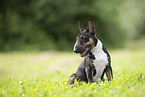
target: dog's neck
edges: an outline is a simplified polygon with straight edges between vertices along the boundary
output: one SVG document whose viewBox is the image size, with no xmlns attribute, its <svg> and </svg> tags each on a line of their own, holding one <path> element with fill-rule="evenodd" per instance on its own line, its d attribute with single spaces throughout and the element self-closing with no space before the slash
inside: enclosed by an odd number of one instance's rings
<svg viewBox="0 0 145 97">
<path fill-rule="evenodd" d="M 103 45 L 102 44 L 100 40 L 98 39 L 97 38 L 97 42 L 95 47 L 91 49 L 87 56 L 91 59 L 95 59 L 95 55 L 100 53 L 102 50 Z"/>
<path fill-rule="evenodd" d="M 95 53 L 98 52 L 102 51 L 102 48 L 103 46 L 100 40 L 98 39 L 95 47 L 91 49 L 91 51 L 90 52 L 94 54 L 95 51 Z"/>
</svg>

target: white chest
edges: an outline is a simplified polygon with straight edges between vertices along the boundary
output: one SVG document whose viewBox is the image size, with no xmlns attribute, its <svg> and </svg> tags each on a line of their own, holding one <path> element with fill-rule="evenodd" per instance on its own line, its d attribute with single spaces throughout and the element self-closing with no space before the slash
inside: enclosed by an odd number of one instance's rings
<svg viewBox="0 0 145 97">
<path fill-rule="evenodd" d="M 98 40 L 97 46 L 94 47 L 91 51 L 95 57 L 94 64 L 96 70 L 96 74 L 93 79 L 95 79 L 93 80 L 97 82 L 99 78 L 100 80 L 101 78 L 101 76 L 105 68 L 108 63 L 108 59 L 107 54 L 103 51 L 102 46 L 102 44 L 100 40 Z"/>
</svg>

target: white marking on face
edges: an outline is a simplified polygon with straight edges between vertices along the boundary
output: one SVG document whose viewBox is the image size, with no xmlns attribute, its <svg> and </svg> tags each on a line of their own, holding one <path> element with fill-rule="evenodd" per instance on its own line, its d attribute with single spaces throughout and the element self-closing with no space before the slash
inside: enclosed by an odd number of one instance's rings
<svg viewBox="0 0 145 97">
<path fill-rule="evenodd" d="M 73 51 L 76 51 L 78 49 L 76 47 L 78 43 L 78 41 L 75 42 L 77 43 L 75 43 Z"/>
<path fill-rule="evenodd" d="M 96 70 L 96 74 L 93 78 L 94 81 L 97 82 L 98 82 L 99 79 L 101 79 L 101 76 L 105 68 L 108 63 L 108 59 L 107 54 L 103 51 L 102 46 L 102 44 L 100 40 L 98 39 L 97 45 L 91 50 L 91 51 L 95 57 L 94 64 Z"/>
</svg>

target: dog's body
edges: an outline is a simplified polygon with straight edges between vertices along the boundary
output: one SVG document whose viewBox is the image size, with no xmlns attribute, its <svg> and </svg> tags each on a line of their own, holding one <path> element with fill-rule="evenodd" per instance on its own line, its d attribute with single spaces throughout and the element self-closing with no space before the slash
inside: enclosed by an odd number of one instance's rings
<svg viewBox="0 0 145 97">
<path fill-rule="evenodd" d="M 83 81 L 91 83 L 96 82 L 98 82 L 99 79 L 104 80 L 104 74 L 106 73 L 109 82 L 113 78 L 113 74 L 112 72 L 110 56 L 106 49 L 101 42 L 95 35 L 96 35 L 95 32 L 96 31 L 90 20 L 88 20 L 88 28 L 87 30 L 82 27 L 79 22 L 79 28 L 81 33 L 78 36 L 76 40 L 76 42 L 74 46 L 74 51 L 75 53 L 79 53 L 81 57 L 85 57 L 85 58 L 78 68 L 75 74 L 72 74 L 69 79 L 68 84 L 73 84 L 75 79 L 77 78 L 78 81 Z"/>
</svg>

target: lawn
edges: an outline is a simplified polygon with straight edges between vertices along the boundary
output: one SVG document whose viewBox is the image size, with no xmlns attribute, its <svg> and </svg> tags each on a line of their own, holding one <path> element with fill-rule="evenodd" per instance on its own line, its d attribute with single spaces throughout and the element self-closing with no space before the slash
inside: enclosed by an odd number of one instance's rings
<svg viewBox="0 0 145 97">
<path fill-rule="evenodd" d="M 104 82 L 100 82 L 96 84 L 88 84 L 81 82 L 82 83 L 77 82 L 72 86 L 67 86 L 67 81 L 70 75 L 75 72 L 80 63 L 83 59 L 76 54 L 72 52 L 58 52 L 54 51 L 42 52 L 16 52 L 0 53 L 0 97 L 17 97 L 21 96 L 32 97 L 41 97 L 39 96 L 53 97 L 97 97 L 145 97 L 145 49 L 133 49 L 125 48 L 127 49 L 109 50 L 112 58 L 112 66 L 114 74 L 114 79 L 110 82 L 106 81 Z"/>
</svg>

